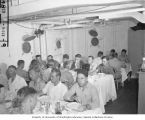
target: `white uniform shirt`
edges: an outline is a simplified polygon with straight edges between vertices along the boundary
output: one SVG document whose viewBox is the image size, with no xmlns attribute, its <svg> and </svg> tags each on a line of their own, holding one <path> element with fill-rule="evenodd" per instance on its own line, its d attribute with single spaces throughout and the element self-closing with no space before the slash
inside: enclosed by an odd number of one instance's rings
<svg viewBox="0 0 145 120">
<path fill-rule="evenodd" d="M 101 57 L 98 57 L 94 59 L 93 64 L 96 68 L 101 64 L 102 64 L 102 60 Z"/>
<path fill-rule="evenodd" d="M 18 90 L 25 86 L 27 86 L 27 84 L 25 80 L 23 80 L 25 79 L 19 76 L 17 74 L 13 82 L 11 81 L 13 80 L 9 79 L 9 84 L 8 82 L 9 86 L 9 90 L 6 96 L 6 98 L 8 98 L 12 99 L 16 97 L 17 93 Z M 10 93 L 10 97 L 9 95 Z"/>
<path fill-rule="evenodd" d="M 50 97 L 50 101 L 55 102 L 63 100 L 63 97 L 66 92 L 67 92 L 67 88 L 64 84 L 60 82 L 59 82 L 55 87 L 53 83 L 51 83 L 51 81 L 47 83 L 43 90 L 42 90 L 44 94 L 46 94 Z"/>
</svg>

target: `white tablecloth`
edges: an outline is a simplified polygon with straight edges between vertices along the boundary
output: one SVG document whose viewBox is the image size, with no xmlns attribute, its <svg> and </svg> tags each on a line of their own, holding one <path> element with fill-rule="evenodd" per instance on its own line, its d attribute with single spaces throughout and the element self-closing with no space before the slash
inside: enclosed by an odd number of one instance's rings
<svg viewBox="0 0 145 120">
<path fill-rule="evenodd" d="M 69 114 L 74 114 L 89 115 L 98 114 L 102 114 L 102 110 L 99 108 L 94 109 L 92 110 L 88 110 L 81 112 L 76 111 L 72 110 L 70 109 L 72 108 L 68 108 L 67 105 L 70 104 L 74 103 L 75 102 L 70 102 L 60 101 L 60 105 L 65 107 L 66 109 L 65 108 L 62 112 L 62 114 L 66 115 Z M 48 112 L 46 112 L 46 108 L 45 107 L 47 106 L 43 105 L 38 106 L 37 105 L 37 109 L 36 107 L 34 111 L 33 109 L 33 113 L 36 114 L 47 114 L 54 115 L 55 113 L 54 109 L 55 111 L 55 105 L 53 104 L 51 104 L 48 109 Z M 76 105 L 76 109 L 78 105 L 81 105 L 79 103 L 75 103 L 74 107 L 73 105 L 74 109 L 76 104 L 77 106 Z M 46 100 L 42 100 L 46 98 L 43 98 L 39 101 L 44 101 Z M 41 110 L 40 107 L 40 106 L 41 106 Z"/>
<path fill-rule="evenodd" d="M 109 75 L 103 74 L 102 73 L 97 75 L 91 76 L 88 77 L 88 81 L 94 85 L 95 85 L 98 90 L 100 99 L 100 106 L 102 110 L 103 113 L 105 113 L 104 105 L 110 100 L 112 100 L 112 101 L 116 99 L 117 97 L 115 85 L 114 79 L 112 75 Z"/>
<path fill-rule="evenodd" d="M 97 108 L 93 110 L 87 110 L 82 112 L 72 111 L 64 111 L 61 113 L 65 115 L 68 114 L 73 114 L 86 115 L 91 115 L 102 114 L 102 112 L 100 108 Z"/>
<path fill-rule="evenodd" d="M 127 78 L 127 74 L 125 68 L 121 68 L 122 81 L 122 84 Z"/>
</svg>

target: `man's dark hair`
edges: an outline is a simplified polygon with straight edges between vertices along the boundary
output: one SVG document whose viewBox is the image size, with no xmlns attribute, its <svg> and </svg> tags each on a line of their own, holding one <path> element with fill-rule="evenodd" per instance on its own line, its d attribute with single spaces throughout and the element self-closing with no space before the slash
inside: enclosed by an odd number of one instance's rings
<svg viewBox="0 0 145 120">
<path fill-rule="evenodd" d="M 18 90 L 17 95 L 23 98 L 21 98 L 21 99 L 17 97 L 12 101 L 12 106 L 13 108 L 18 107 L 20 107 L 22 102 L 24 98 L 32 94 L 36 94 L 37 92 L 34 88 L 27 86 L 23 87 L 22 88 Z"/>
<path fill-rule="evenodd" d="M 115 53 L 116 52 L 115 49 L 112 49 L 109 51 Z"/>
<path fill-rule="evenodd" d="M 118 53 L 115 53 L 114 56 L 116 58 L 118 58 Z"/>
<path fill-rule="evenodd" d="M 116 53 L 115 49 L 111 49 L 110 52 L 113 54 L 111 55 L 114 59 L 115 56 L 115 52 Z"/>
<path fill-rule="evenodd" d="M 51 60 L 48 60 L 47 67 L 54 67 L 55 61 L 53 59 L 49 59 Z"/>
<path fill-rule="evenodd" d="M 121 53 L 122 52 L 125 52 L 126 54 L 127 50 L 126 49 L 122 49 Z"/>
<path fill-rule="evenodd" d="M 37 55 L 35 56 L 36 58 L 41 57 L 41 55 Z"/>
<path fill-rule="evenodd" d="M 77 74 L 82 74 L 86 77 L 88 77 L 88 71 L 84 69 L 78 69 L 77 72 Z"/>
<path fill-rule="evenodd" d="M 99 56 L 97 57 L 103 56 L 103 52 L 101 51 L 99 51 L 97 55 Z"/>
<path fill-rule="evenodd" d="M 94 59 L 94 57 L 92 56 L 87 56 L 90 58 Z"/>
<path fill-rule="evenodd" d="M 57 76 L 60 76 L 61 78 L 61 73 L 59 69 L 55 68 L 54 67 L 51 71 L 52 73 L 55 72 Z"/>
<path fill-rule="evenodd" d="M 53 60 L 53 56 L 52 55 L 48 55 L 47 57 L 51 57 Z"/>
<path fill-rule="evenodd" d="M 34 69 L 39 67 L 38 62 L 37 60 L 33 59 L 30 64 L 29 66 L 29 70 Z"/>
<path fill-rule="evenodd" d="M 21 66 L 20 65 L 25 63 L 24 60 L 18 60 L 17 65 L 17 66 Z"/>
<path fill-rule="evenodd" d="M 10 65 L 6 71 L 6 75 L 8 79 L 10 78 L 9 69 L 11 69 L 11 68 L 15 70 L 16 72 L 16 67 L 14 65 Z"/>
<path fill-rule="evenodd" d="M 34 88 L 27 86 L 23 87 L 22 88 L 18 90 L 17 95 L 22 96 L 23 95 L 25 97 L 30 94 L 36 94 L 37 92 Z"/>
<path fill-rule="evenodd" d="M 64 54 L 63 57 L 64 58 L 69 59 L 69 55 L 68 54 Z"/>
<path fill-rule="evenodd" d="M 66 68 L 68 67 L 66 66 L 68 66 L 70 62 L 69 61 L 65 61 L 67 62 L 64 62 L 63 67 Z"/>
<path fill-rule="evenodd" d="M 81 58 L 82 57 L 81 54 L 76 54 L 75 57 L 77 57 Z"/>
<path fill-rule="evenodd" d="M 108 62 L 109 58 L 108 56 L 104 56 L 103 55 L 102 60 L 105 59 L 106 59 Z"/>
<path fill-rule="evenodd" d="M 5 86 L 1 84 L 0 85 L 0 89 Z"/>
<path fill-rule="evenodd" d="M 16 70 L 16 67 L 14 65 L 10 65 L 8 68 L 8 69 L 12 68 Z"/>
</svg>

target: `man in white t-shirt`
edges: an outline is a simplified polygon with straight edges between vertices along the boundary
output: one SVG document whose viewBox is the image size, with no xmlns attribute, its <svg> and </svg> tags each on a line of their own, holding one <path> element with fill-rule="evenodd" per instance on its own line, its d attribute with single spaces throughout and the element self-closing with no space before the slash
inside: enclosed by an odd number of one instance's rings
<svg viewBox="0 0 145 120">
<path fill-rule="evenodd" d="M 21 88 L 25 86 L 27 86 L 27 84 L 25 80 L 23 80 L 25 79 L 21 77 L 16 74 L 16 67 L 12 65 L 8 67 L 8 72 L 10 79 L 9 77 L 8 84 L 8 90 L 6 94 L 6 99 L 7 99 L 11 100 L 17 96 L 17 91 Z"/>
<path fill-rule="evenodd" d="M 59 101 L 63 100 L 63 97 L 66 92 L 67 92 L 67 88 L 63 83 L 62 84 L 60 80 L 61 74 L 60 70 L 59 70 L 55 68 L 53 68 L 51 72 L 51 81 L 47 83 L 43 90 L 42 89 L 43 94 L 47 94 L 50 98 L 50 102 L 55 103 Z"/>
</svg>

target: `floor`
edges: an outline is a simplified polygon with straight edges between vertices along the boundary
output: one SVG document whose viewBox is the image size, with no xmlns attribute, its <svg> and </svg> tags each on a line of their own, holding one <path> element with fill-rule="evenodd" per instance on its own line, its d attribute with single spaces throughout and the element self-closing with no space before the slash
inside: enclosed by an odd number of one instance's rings
<svg viewBox="0 0 145 120">
<path fill-rule="evenodd" d="M 114 101 L 113 102 L 111 101 L 106 104 L 105 109 L 106 113 L 104 114 L 137 114 L 137 110 L 138 94 L 138 79 L 132 79 L 128 82 L 129 81 L 125 81 L 124 87 L 122 89 L 121 85 L 117 91 L 117 99 Z"/>
</svg>

